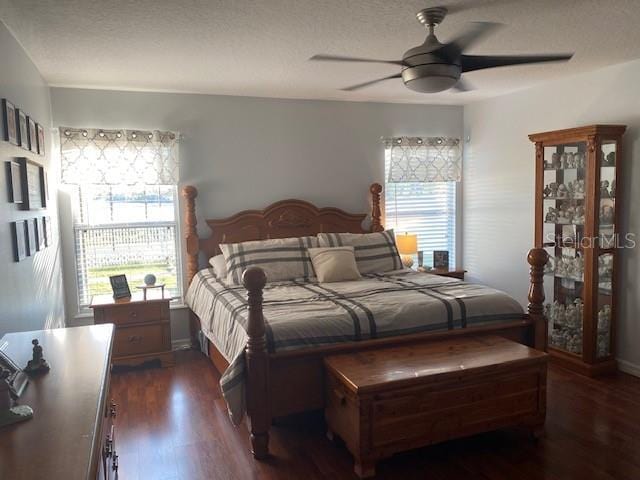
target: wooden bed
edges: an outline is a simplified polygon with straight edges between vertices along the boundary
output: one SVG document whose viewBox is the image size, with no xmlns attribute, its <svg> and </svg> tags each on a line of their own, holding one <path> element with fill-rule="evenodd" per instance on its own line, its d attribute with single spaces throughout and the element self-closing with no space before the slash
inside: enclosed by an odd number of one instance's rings
<svg viewBox="0 0 640 480">
<path fill-rule="evenodd" d="M 498 335 L 546 351 L 547 327 L 543 314 L 544 291 L 542 282 L 547 253 L 542 249 L 531 249 L 526 259 L 531 266 L 528 313 L 520 320 L 465 329 L 415 334 L 268 354 L 265 336 L 265 326 L 262 310 L 262 290 L 267 279 L 260 268 L 250 268 L 243 274 L 243 283 L 248 293 L 249 314 L 248 339 L 246 350 L 246 405 L 253 453 L 256 458 L 265 458 L 268 454 L 269 431 L 273 418 L 306 411 L 325 408 L 323 358 L 329 354 L 354 352 L 385 346 L 405 345 L 459 336 Z M 185 227 L 187 258 L 187 278 L 190 283 L 199 269 L 206 266 L 209 258 L 221 253 L 219 244 L 254 240 L 315 235 L 321 232 L 341 232 L 362 233 L 382 231 L 380 201 L 382 186 L 374 183 L 370 188 L 371 202 L 370 228 L 362 226 L 368 214 L 351 214 L 335 208 L 319 208 L 303 200 L 283 200 L 264 209 L 243 211 L 227 218 L 205 221 L 213 233 L 207 238 L 198 238 L 195 204 L 197 189 L 192 186 L 183 187 L 182 193 L 185 199 Z M 220 374 L 227 368 L 228 363 L 217 349 L 208 341 L 209 356 Z M 192 312 L 191 319 L 191 335 L 194 342 L 200 327 L 200 320 Z"/>
</svg>

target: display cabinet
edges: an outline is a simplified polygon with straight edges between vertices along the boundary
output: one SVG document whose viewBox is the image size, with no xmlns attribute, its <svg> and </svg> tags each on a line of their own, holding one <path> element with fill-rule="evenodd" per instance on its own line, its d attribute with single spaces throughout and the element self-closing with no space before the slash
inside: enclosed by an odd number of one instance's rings
<svg viewBox="0 0 640 480">
<path fill-rule="evenodd" d="M 550 257 L 545 272 L 545 312 L 548 322 L 548 349 L 552 359 L 583 374 L 592 376 L 616 370 L 615 351 L 616 276 L 619 251 L 627 240 L 617 235 L 621 208 L 619 187 L 615 182 L 620 175 L 622 163 L 621 139 L 626 127 L 617 125 L 594 125 L 529 135 L 530 140 L 535 143 L 536 157 L 535 220 L 535 246 L 546 250 Z"/>
</svg>

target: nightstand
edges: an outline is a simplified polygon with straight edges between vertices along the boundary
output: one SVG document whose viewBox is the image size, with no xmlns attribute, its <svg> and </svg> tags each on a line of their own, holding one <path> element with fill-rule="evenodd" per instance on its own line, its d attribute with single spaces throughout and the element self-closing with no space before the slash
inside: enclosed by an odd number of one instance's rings
<svg viewBox="0 0 640 480">
<path fill-rule="evenodd" d="M 424 270 L 425 273 L 435 274 L 436 275 L 448 277 L 455 278 L 462 280 L 464 280 L 466 270 L 462 269 L 432 269 L 430 270 Z"/>
<path fill-rule="evenodd" d="M 90 307 L 94 310 L 94 324 L 113 323 L 116 328 L 113 348 L 112 365 L 137 365 L 158 359 L 163 367 L 173 365 L 174 360 L 171 348 L 171 339 L 169 299 L 161 298 L 155 298 L 144 300 L 141 294 L 137 294 L 130 298 L 114 299 L 110 296 L 97 296 L 93 298 Z"/>
</svg>

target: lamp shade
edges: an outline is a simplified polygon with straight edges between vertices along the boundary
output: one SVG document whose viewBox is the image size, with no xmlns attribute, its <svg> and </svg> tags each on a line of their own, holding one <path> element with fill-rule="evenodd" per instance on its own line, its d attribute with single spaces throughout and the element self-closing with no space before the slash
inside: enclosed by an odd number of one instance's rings
<svg viewBox="0 0 640 480">
<path fill-rule="evenodd" d="M 396 234 L 396 244 L 398 251 L 400 255 L 412 255 L 417 253 L 417 234 L 412 234 L 406 233 L 404 234 Z"/>
</svg>

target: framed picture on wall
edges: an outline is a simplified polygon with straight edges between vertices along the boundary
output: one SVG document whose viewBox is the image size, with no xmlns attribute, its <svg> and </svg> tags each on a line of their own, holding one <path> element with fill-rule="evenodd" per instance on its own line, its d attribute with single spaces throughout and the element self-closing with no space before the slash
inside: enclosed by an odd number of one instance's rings
<svg viewBox="0 0 640 480">
<path fill-rule="evenodd" d="M 36 250 L 39 251 L 44 250 L 46 246 L 45 237 L 45 231 L 44 226 L 43 217 L 35 217 L 33 221 L 35 225 L 36 239 Z"/>
<path fill-rule="evenodd" d="M 13 161 L 9 161 L 4 164 L 6 164 L 7 186 L 9 203 L 23 204 L 23 202 L 21 171 L 21 167 L 19 163 Z"/>
<path fill-rule="evenodd" d="M 11 230 L 12 240 L 14 252 L 14 261 L 19 262 L 25 259 L 27 255 L 26 238 L 26 225 L 24 221 L 11 222 Z"/>
<path fill-rule="evenodd" d="M 36 225 L 32 218 L 25 221 L 27 228 L 27 256 L 32 256 L 36 254 L 37 248 L 37 242 L 35 226 Z"/>
<path fill-rule="evenodd" d="M 24 157 L 16 158 L 16 161 L 20 166 L 21 183 L 23 200 L 21 205 L 21 209 L 26 210 L 33 210 L 46 208 L 47 203 L 46 186 L 45 171 L 43 166 Z"/>
<path fill-rule="evenodd" d="M 2 107 L 3 129 L 3 139 L 15 145 L 18 145 L 18 136 L 16 120 L 16 109 L 14 105 L 6 99 L 2 99 Z"/>
<path fill-rule="evenodd" d="M 27 117 L 25 113 L 21 110 L 17 108 L 17 123 L 18 133 L 17 131 L 19 145 L 25 150 L 29 150 L 28 128 Z"/>
<path fill-rule="evenodd" d="M 45 242 L 45 246 L 48 247 L 52 246 L 53 242 L 53 234 L 50 217 L 46 216 L 41 220 L 43 220 L 44 238 Z"/>
<path fill-rule="evenodd" d="M 37 130 L 37 143 L 38 151 L 39 155 L 44 156 L 45 154 L 45 136 L 44 129 L 42 125 L 38 123 L 36 126 Z"/>
<path fill-rule="evenodd" d="M 27 116 L 28 125 L 29 141 L 29 147 L 30 151 L 34 153 L 38 153 L 37 140 L 37 134 L 36 123 L 33 118 Z"/>
</svg>

